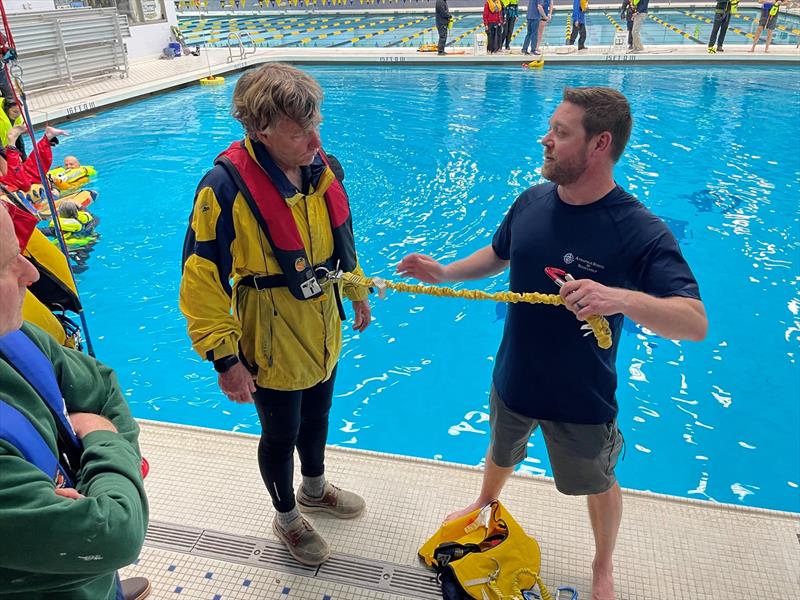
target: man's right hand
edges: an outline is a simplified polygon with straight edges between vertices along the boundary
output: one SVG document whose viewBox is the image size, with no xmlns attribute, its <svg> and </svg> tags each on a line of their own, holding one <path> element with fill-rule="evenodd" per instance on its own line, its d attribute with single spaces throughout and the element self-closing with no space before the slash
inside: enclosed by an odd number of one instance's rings
<svg viewBox="0 0 800 600">
<path fill-rule="evenodd" d="M 69 414 L 69 419 L 77 436 L 82 439 L 87 435 L 95 431 L 109 431 L 117 433 L 117 430 L 113 423 L 104 417 L 96 414 L 90 413 L 78 412 Z"/>
<path fill-rule="evenodd" d="M 431 257 L 426 255 L 416 253 L 408 255 L 401 260 L 396 269 L 399 274 L 404 277 L 412 277 L 426 283 L 433 284 L 443 283 L 446 279 L 446 273 L 445 266 Z"/>
<path fill-rule="evenodd" d="M 253 395 L 256 390 L 252 375 L 243 364 L 240 362 L 231 367 L 228 371 L 219 374 L 218 379 L 219 387 L 228 398 L 237 403 L 253 403 Z"/>
</svg>

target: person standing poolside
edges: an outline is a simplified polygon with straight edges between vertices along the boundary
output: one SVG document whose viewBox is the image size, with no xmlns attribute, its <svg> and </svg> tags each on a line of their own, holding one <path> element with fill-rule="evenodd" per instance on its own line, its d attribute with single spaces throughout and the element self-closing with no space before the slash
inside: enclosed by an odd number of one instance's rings
<svg viewBox="0 0 800 600">
<path fill-rule="evenodd" d="M 487 37 L 487 52 L 494 55 L 500 48 L 503 13 L 501 0 L 486 0 L 484 5 L 483 16 L 483 22 Z"/>
<path fill-rule="evenodd" d="M 573 45 L 577 37 L 578 40 L 578 50 L 586 50 L 585 42 L 587 34 L 585 25 L 586 11 L 588 4 L 588 0 L 574 0 L 573 4 L 572 25 L 569 44 Z"/>
<path fill-rule="evenodd" d="M 437 51 L 438 55 L 442 55 L 446 54 L 445 49 L 450 23 L 452 17 L 447 4 L 447 0 L 436 0 L 435 11 L 435 22 L 439 37 L 438 42 Z"/>
<path fill-rule="evenodd" d="M 526 17 L 527 25 L 527 32 L 523 42 L 522 51 L 522 55 L 539 54 L 537 49 L 538 45 L 539 26 L 543 12 L 541 5 L 542 0 L 529 0 Z"/>
<path fill-rule="evenodd" d="M 718 0 L 715 9 L 715 15 L 712 29 L 708 43 L 708 53 L 724 52 L 723 47 L 724 41 L 728 27 L 730 23 L 732 13 L 736 11 L 739 0 Z"/>
<path fill-rule="evenodd" d="M 633 25 L 633 16 L 635 13 L 633 6 L 632 0 L 623 0 L 620 10 L 620 17 L 625 18 L 626 22 L 626 27 L 628 34 L 628 49 L 632 51 L 633 45 L 633 37 L 632 33 Z"/>
<path fill-rule="evenodd" d="M 514 30 L 516 21 L 519 14 L 518 0 L 502 0 L 504 8 L 504 17 L 503 38 L 501 41 L 501 46 L 504 46 L 505 51 L 510 52 L 510 45 Z"/>
<path fill-rule="evenodd" d="M 749 52 L 754 52 L 762 33 L 765 28 L 767 29 L 767 34 L 765 46 L 765 52 L 768 52 L 777 23 L 779 10 L 782 4 L 782 0 L 777 0 L 773 1 L 766 1 L 762 2 L 761 13 L 759 23 L 753 38 L 753 42 Z"/>
<path fill-rule="evenodd" d="M 184 246 L 180 307 L 187 320 L 192 345 L 199 355 L 213 363 L 222 392 L 235 403 L 255 403 L 262 429 L 257 461 L 276 513 L 272 529 L 297 561 L 318 566 L 330 556 L 328 544 L 299 513 L 323 512 L 345 520 L 359 516 L 366 507 L 362 497 L 326 482 L 324 463 L 329 414 L 342 342 L 341 322 L 345 317 L 338 286 L 325 275 L 338 269 L 359 274 L 348 196 L 326 161 L 320 137 L 322 89 L 311 76 L 291 66 L 275 63 L 244 73 L 233 93 L 233 115 L 244 127 L 245 137 L 221 153 L 198 187 Z M 355 314 L 354 329 L 361 333 L 372 321 L 367 289 L 344 286 L 341 292 L 351 300 Z M 295 499 L 293 476 L 295 448 L 301 461 L 302 483 Z"/>
<path fill-rule="evenodd" d="M 490 245 L 461 260 L 445 265 L 426 255 L 412 254 L 402 259 L 397 268 L 402 275 L 430 283 L 481 279 L 501 272 L 510 266 L 510 287 L 513 292 L 540 292 L 554 285 L 543 269 L 549 266 L 567 268 L 575 278 L 559 290 L 567 309 L 521 303 L 509 305 L 502 341 L 496 357 L 490 396 L 490 441 L 481 489 L 475 503 L 446 517 L 449 521 L 497 499 L 515 466 L 525 458 L 529 437 L 538 426 L 542 430 L 558 491 L 570 495 L 586 495 L 595 544 L 592 600 L 614 600 L 612 557 L 622 514 L 622 496 L 614 471 L 623 440 L 617 425 L 616 358 L 624 316 L 669 339 L 703 340 L 708 325 L 697 284 L 668 226 L 613 181 L 613 168 L 625 149 L 633 123 L 625 96 L 609 88 L 567 88 L 541 143 L 544 147 L 543 176 L 551 181 L 525 190 L 511 206 Z M 586 336 L 580 322 L 592 315 L 607 316 L 614 340 L 611 350 L 600 350 L 593 336 Z"/>
<path fill-rule="evenodd" d="M 641 28 L 644 22 L 647 18 L 649 0 L 630 0 L 633 7 L 632 44 L 632 48 L 633 52 L 640 52 L 644 50 L 644 47 L 641 40 Z"/>
<path fill-rule="evenodd" d="M 554 4 L 552 0 L 542 0 L 538 7 L 541 17 L 539 24 L 539 28 L 536 46 L 533 54 L 540 54 L 541 52 L 540 48 L 543 40 L 545 31 L 547 26 L 551 20 L 554 9 Z"/>
</svg>

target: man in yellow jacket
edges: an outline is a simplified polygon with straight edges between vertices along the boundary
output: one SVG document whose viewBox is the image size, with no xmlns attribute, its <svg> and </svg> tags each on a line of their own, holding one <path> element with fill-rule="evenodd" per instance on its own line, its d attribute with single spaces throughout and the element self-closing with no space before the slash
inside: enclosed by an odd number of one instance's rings
<svg viewBox="0 0 800 600">
<path fill-rule="evenodd" d="M 263 431 L 257 455 L 262 476 L 277 512 L 272 528 L 299 563 L 321 565 L 330 555 L 327 543 L 298 512 L 325 512 L 340 518 L 356 518 L 365 509 L 363 498 L 329 484 L 324 477 L 324 453 L 337 364 L 342 344 L 341 320 L 345 319 L 338 284 L 324 275 L 337 269 L 359 273 L 348 198 L 322 152 L 319 132 L 322 91 L 315 79 L 289 65 L 269 64 L 241 76 L 233 95 L 233 115 L 245 128 L 245 137 L 221 153 L 198 187 L 186 239 L 180 301 L 194 349 L 218 370 L 220 388 L 235 403 L 255 403 Z M 372 320 L 366 289 L 345 287 L 340 292 L 351 300 L 355 314 L 354 329 L 362 332 Z M 293 486 L 293 452 L 297 447 L 304 481 L 295 498 Z"/>
</svg>

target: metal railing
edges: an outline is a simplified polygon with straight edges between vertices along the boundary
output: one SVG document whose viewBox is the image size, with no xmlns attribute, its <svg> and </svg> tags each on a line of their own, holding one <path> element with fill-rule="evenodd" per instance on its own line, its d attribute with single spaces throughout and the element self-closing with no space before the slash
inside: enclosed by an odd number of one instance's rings
<svg viewBox="0 0 800 600">
<path fill-rule="evenodd" d="M 232 63 L 236 60 L 242 60 L 246 57 L 253 54 L 258 50 L 250 35 L 246 30 L 238 33 L 234 32 L 230 32 L 227 37 L 227 43 L 229 51 L 228 63 Z M 238 57 L 233 55 L 234 41 L 239 53 Z M 246 37 L 250 45 L 246 47 L 243 40 L 243 36 Z"/>
<path fill-rule="evenodd" d="M 14 36 L 25 83 L 28 89 L 40 89 L 72 84 L 95 77 L 117 75 L 124 78 L 128 73 L 128 63 L 122 37 L 131 36 L 126 18 L 121 18 L 115 9 L 75 9 L 32 13 L 16 13 L 8 16 Z"/>
</svg>

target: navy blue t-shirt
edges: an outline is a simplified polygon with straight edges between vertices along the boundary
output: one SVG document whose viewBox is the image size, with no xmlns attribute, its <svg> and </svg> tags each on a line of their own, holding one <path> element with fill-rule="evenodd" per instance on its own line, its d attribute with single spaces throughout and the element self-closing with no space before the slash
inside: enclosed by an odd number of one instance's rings
<svg viewBox="0 0 800 600">
<path fill-rule="evenodd" d="M 515 201 L 493 238 L 492 247 L 497 256 L 510 262 L 510 289 L 515 292 L 557 292 L 555 285 L 543 270 L 549 266 L 561 268 L 577 279 L 588 278 L 607 286 L 636 290 L 658 297 L 681 296 L 699 299 L 698 285 L 673 236 L 665 223 L 619 186 L 598 201 L 584 206 L 565 204 L 558 195 L 556 184 L 548 183 L 528 189 Z M 613 347 L 608 350 L 600 350 L 593 335 L 583 336 L 587 331 L 571 311 L 559 306 L 518 303 L 510 305 L 493 375 L 493 382 L 499 396 L 510 409 L 533 418 L 571 423 L 596 424 L 611 421 L 617 414 L 616 392 L 617 380 L 615 362 L 623 321 L 622 314 L 607 317 L 613 334 Z"/>
</svg>

